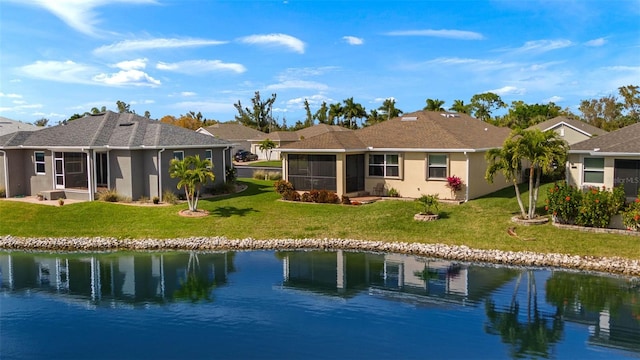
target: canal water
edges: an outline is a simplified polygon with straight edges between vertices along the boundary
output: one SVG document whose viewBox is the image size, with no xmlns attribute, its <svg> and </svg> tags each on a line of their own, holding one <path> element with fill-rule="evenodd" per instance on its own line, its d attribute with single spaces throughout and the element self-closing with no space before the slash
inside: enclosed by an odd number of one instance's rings
<svg viewBox="0 0 640 360">
<path fill-rule="evenodd" d="M 640 279 L 553 269 L 519 268 L 455 262 L 406 255 L 337 251 L 251 251 L 206 253 L 193 252 L 29 253 L 0 251 L 0 359 L 247 359 L 251 358 L 400 359 L 502 359 L 517 358 L 586 359 L 640 358 Z"/>
</svg>

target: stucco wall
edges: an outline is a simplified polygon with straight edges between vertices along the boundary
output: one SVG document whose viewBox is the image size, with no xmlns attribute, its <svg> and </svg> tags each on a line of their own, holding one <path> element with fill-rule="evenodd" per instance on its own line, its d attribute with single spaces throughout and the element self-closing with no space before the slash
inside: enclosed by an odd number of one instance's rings
<svg viewBox="0 0 640 360">
<path fill-rule="evenodd" d="M 567 126 L 561 125 L 553 130 L 559 135 L 561 139 L 565 140 L 569 145 L 591 138 L 583 133 L 579 132 L 572 128 Z"/>
<path fill-rule="evenodd" d="M 10 173 L 19 168 L 22 167 L 23 179 L 27 182 L 26 186 L 19 184 L 23 188 L 13 195 L 35 195 L 41 191 L 51 190 L 55 188 L 53 181 L 53 166 L 52 151 L 44 151 L 45 155 L 45 174 L 36 174 L 35 169 L 35 150 L 25 150 L 21 152 L 20 162 L 16 163 L 10 160 Z M 15 177 L 11 176 L 11 181 Z"/>
<path fill-rule="evenodd" d="M 487 167 L 487 163 L 484 157 L 486 152 L 478 152 L 476 153 L 468 153 L 470 161 L 470 178 L 474 180 L 469 185 L 469 198 L 474 199 L 488 194 L 512 185 L 512 183 L 506 181 L 503 175 L 500 173 L 495 174 L 493 183 L 488 183 L 485 179 L 485 175 Z"/>
</svg>

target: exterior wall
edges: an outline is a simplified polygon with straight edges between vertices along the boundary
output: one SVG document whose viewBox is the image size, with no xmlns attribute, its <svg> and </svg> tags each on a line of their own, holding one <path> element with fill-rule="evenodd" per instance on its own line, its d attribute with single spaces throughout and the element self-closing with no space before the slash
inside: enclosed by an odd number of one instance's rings
<svg viewBox="0 0 640 360">
<path fill-rule="evenodd" d="M 160 197 L 158 186 L 158 173 L 157 150 L 147 150 L 142 153 L 142 168 L 144 169 L 143 176 L 141 176 L 144 180 L 142 195 L 146 196 L 150 199 L 156 196 Z"/>
<path fill-rule="evenodd" d="M 485 175 L 487 167 L 487 164 L 484 157 L 486 152 L 479 152 L 477 153 L 468 153 L 470 162 L 469 171 L 469 178 L 473 179 L 469 187 L 469 198 L 474 199 L 480 197 L 507 187 L 512 186 L 512 183 L 508 182 L 502 174 L 500 173 L 495 174 L 493 183 L 488 183 L 485 179 Z"/>
<path fill-rule="evenodd" d="M 185 191 L 177 189 L 177 185 L 180 179 L 170 177 L 169 172 L 170 162 L 173 158 L 173 151 L 184 151 L 184 157 L 199 155 L 201 159 L 204 159 L 206 154 L 206 149 L 167 149 L 161 155 L 161 164 L 160 168 L 162 183 L 162 188 L 159 192 L 163 192 L 166 190 L 179 194 Z M 223 152 L 223 148 L 213 148 L 212 151 L 213 172 L 215 177 L 213 184 L 209 182 L 206 187 L 215 186 L 224 183 L 225 169 L 226 166 L 231 166 L 231 150 L 229 149 Z M 154 184 L 150 184 L 150 187 L 158 187 Z"/>
<path fill-rule="evenodd" d="M 590 136 L 588 136 L 583 133 L 579 132 L 572 128 L 564 125 L 562 125 L 553 129 L 556 133 L 570 145 L 582 141 L 586 140 L 590 138 Z"/>
<path fill-rule="evenodd" d="M 117 191 L 119 195 L 132 197 L 132 166 L 131 151 L 127 150 L 114 150 L 109 153 L 110 169 L 110 184 L 111 188 Z"/>
<path fill-rule="evenodd" d="M 615 163 L 615 159 L 619 159 L 640 160 L 640 156 L 630 156 L 626 157 L 622 156 L 613 157 L 609 156 L 604 157 L 604 183 L 584 183 L 583 168 L 584 170 L 584 157 L 593 158 L 599 157 L 595 156 L 580 154 L 569 154 L 567 168 L 567 182 L 571 185 L 581 188 L 591 186 L 599 186 L 597 187 L 605 186 L 612 189 L 615 185 L 614 177 L 615 173 L 614 169 Z"/>
<path fill-rule="evenodd" d="M 23 180 L 17 184 L 18 188 L 16 193 L 12 192 L 12 196 L 17 195 L 26 195 L 30 196 L 35 195 L 41 191 L 45 191 L 54 189 L 53 178 L 53 155 L 51 151 L 43 150 L 45 154 L 45 174 L 36 174 L 35 169 L 35 150 L 20 150 L 21 155 L 17 163 L 10 159 L 9 164 L 9 172 L 11 175 L 10 184 L 13 190 L 14 186 L 11 182 L 14 181 L 13 173 L 20 173 L 19 169 L 22 167 L 22 172 Z"/>
</svg>

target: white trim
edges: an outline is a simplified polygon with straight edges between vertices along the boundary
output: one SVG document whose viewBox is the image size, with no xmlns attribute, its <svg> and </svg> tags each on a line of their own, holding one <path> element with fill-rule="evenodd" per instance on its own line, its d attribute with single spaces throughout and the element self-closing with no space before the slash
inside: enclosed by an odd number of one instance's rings
<svg viewBox="0 0 640 360">
<path fill-rule="evenodd" d="M 35 174 L 38 175 L 46 175 L 46 151 L 42 150 L 40 151 L 34 151 L 34 166 Z M 37 168 L 39 163 L 40 163 L 45 166 L 45 168 L 43 172 L 39 172 Z M 42 161 L 38 161 L 37 159 L 37 155 L 35 155 L 39 153 L 42 153 L 44 158 L 43 159 Z"/>
<path fill-rule="evenodd" d="M 570 124 L 563 121 L 560 121 L 554 125 L 543 130 L 542 129 L 543 132 L 557 128 L 559 125 L 563 125 L 581 133 L 589 137 L 592 137 L 594 134 L 589 133 L 586 131 L 580 129 Z"/>
<path fill-rule="evenodd" d="M 450 162 L 450 158 L 448 154 L 438 153 L 429 153 L 427 154 L 426 155 L 426 169 L 427 167 L 426 180 L 429 181 L 437 181 L 446 180 L 449 175 Z M 445 172 L 445 176 L 443 177 L 430 177 L 429 175 L 431 166 L 429 159 L 431 155 L 444 156 L 445 156 L 445 166 L 444 164 Z M 439 169 L 444 167 L 442 166 L 434 166 L 434 168 L 438 168 Z"/>
<path fill-rule="evenodd" d="M 632 152 L 603 152 L 592 150 L 569 150 L 568 153 L 571 154 L 582 154 L 592 156 L 607 156 L 612 157 L 610 156 L 623 157 L 636 157 L 640 156 L 640 152 L 636 153 Z"/>
<path fill-rule="evenodd" d="M 172 154 L 172 158 L 177 160 L 176 153 L 180 153 L 182 154 L 182 158 L 178 160 L 184 160 L 185 158 L 185 154 L 184 150 L 174 150 Z"/>
<path fill-rule="evenodd" d="M 4 176 L 5 188 L 5 197 L 8 198 L 10 197 L 9 183 L 8 168 L 8 160 L 6 151 L 2 150 L 0 150 L 0 151 L 3 155 Z"/>
</svg>

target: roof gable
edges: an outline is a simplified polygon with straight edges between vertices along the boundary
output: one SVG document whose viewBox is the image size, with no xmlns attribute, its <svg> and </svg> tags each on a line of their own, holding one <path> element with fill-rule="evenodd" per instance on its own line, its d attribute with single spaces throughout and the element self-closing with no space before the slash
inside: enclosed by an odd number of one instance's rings
<svg viewBox="0 0 640 360">
<path fill-rule="evenodd" d="M 570 152 L 588 152 L 615 153 L 619 153 L 640 154 L 640 122 L 639 122 L 608 133 L 579 142 L 570 146 Z"/>
<path fill-rule="evenodd" d="M 202 128 L 204 130 L 208 133 L 218 138 L 233 141 L 242 140 L 246 140 L 256 138 L 264 134 L 264 133 L 256 129 L 251 128 L 238 123 L 227 122 L 229 123 L 219 123 L 209 126 Z"/>
<path fill-rule="evenodd" d="M 569 118 L 564 116 L 559 116 L 554 118 L 550 119 L 532 126 L 529 128 L 537 128 L 543 131 L 552 130 L 562 126 L 566 126 L 571 128 L 578 132 L 590 137 L 596 135 L 602 135 L 608 132 L 604 130 L 591 125 L 583 121 Z"/>
</svg>

